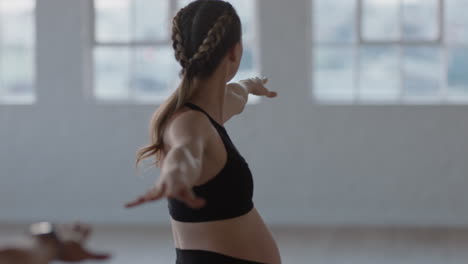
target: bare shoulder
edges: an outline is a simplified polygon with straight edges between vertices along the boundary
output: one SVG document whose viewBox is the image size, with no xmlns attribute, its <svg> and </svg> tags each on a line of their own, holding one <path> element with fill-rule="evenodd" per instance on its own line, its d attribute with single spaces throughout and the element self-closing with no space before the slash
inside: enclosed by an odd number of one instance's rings
<svg viewBox="0 0 468 264">
<path fill-rule="evenodd" d="M 200 140 L 207 140 L 211 135 L 213 129 L 209 120 L 204 114 L 200 112 L 187 109 L 182 109 L 175 114 L 169 121 L 167 128 L 165 132 L 165 138 L 170 145 L 180 144 L 187 143 L 187 141 Z"/>
</svg>

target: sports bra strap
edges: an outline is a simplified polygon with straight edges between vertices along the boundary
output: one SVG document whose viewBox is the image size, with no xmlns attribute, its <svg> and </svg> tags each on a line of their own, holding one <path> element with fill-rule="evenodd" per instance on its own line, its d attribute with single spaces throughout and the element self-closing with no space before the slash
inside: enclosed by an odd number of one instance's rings
<svg viewBox="0 0 468 264">
<path fill-rule="evenodd" d="M 185 105 L 193 110 L 198 111 L 203 113 L 208 117 L 210 121 L 218 126 L 223 127 L 222 125 L 221 125 L 215 120 L 204 110 L 200 107 L 192 103 L 186 103 Z"/>
</svg>

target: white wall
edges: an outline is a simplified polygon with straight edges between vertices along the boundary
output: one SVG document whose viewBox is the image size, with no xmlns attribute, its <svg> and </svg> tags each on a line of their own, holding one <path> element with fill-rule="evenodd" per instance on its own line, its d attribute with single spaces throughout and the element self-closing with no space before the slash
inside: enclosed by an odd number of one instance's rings
<svg viewBox="0 0 468 264">
<path fill-rule="evenodd" d="M 306 0 L 259 0 L 260 11 L 263 73 L 271 78 L 270 87 L 279 91 L 279 99 L 249 106 L 244 114 L 228 124 L 228 130 L 253 169 L 256 184 L 255 203 L 270 224 L 464 225 L 468 220 L 468 141 L 468 106 L 328 106 L 315 104 L 310 95 L 310 3 Z M 150 171 L 145 179 L 136 177 L 133 167 L 134 151 L 147 141 L 147 123 L 156 106 L 126 105 L 99 105 L 85 95 L 90 88 L 85 80 L 90 68 L 89 0 L 38 0 L 38 7 L 38 104 L 31 106 L 0 106 L 0 221 L 29 221 L 48 219 L 64 221 L 74 219 L 102 222 L 137 223 L 166 223 L 168 218 L 165 202 L 127 211 L 122 208 L 123 203 L 146 189 L 157 175 L 157 170 Z"/>
</svg>

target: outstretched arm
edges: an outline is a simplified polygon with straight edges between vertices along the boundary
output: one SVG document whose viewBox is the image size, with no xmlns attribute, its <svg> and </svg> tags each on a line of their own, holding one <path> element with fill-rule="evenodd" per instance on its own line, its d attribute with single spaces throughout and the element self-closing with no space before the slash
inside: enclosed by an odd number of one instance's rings
<svg viewBox="0 0 468 264">
<path fill-rule="evenodd" d="M 242 80 L 237 83 L 229 83 L 227 86 L 224 105 L 223 120 L 224 123 L 234 116 L 242 113 L 248 101 L 249 94 L 260 96 L 264 96 L 269 98 L 273 98 L 277 96 L 276 92 L 269 91 L 264 85 L 268 82 L 268 78 L 249 78 L 251 79 Z"/>
<path fill-rule="evenodd" d="M 188 112 L 181 115 L 171 123 L 168 130 L 167 144 L 171 146 L 164 158 L 161 165 L 161 172 L 158 181 L 147 192 L 136 199 L 126 204 L 127 208 L 138 206 L 150 202 L 166 198 L 171 198 L 179 200 L 185 203 L 192 208 L 199 208 L 204 206 L 205 200 L 195 196 L 192 188 L 200 180 L 204 153 L 210 136 L 210 129 L 211 125 L 203 114 L 196 112 Z"/>
</svg>

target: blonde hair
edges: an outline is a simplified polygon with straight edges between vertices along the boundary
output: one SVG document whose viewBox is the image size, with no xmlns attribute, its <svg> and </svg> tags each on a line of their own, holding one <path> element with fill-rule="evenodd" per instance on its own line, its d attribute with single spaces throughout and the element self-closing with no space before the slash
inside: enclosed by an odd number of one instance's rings
<svg viewBox="0 0 468 264">
<path fill-rule="evenodd" d="M 210 58 L 213 52 L 220 44 L 226 34 L 226 28 L 230 23 L 233 17 L 232 6 L 225 2 L 230 8 L 215 20 L 214 24 L 208 31 L 205 37 L 192 56 L 187 56 L 188 52 L 184 45 L 183 33 L 181 30 L 181 21 L 187 10 L 183 8 L 177 13 L 172 22 L 172 38 L 175 57 L 182 67 L 182 79 L 180 84 L 176 90 L 170 96 L 155 112 L 152 117 L 150 124 L 150 137 L 151 143 L 147 146 L 142 148 L 137 152 L 136 165 L 138 165 L 141 161 L 154 156 L 155 160 L 154 165 L 159 165 L 158 162 L 164 151 L 164 142 L 163 138 L 166 125 L 169 119 L 188 102 L 193 94 L 193 78 L 198 74 L 197 69 L 203 66 Z M 196 1 L 199 2 L 224 2 L 222 1 Z M 193 3 L 188 6 L 194 9 L 195 3 Z"/>
</svg>

